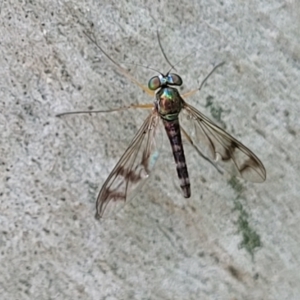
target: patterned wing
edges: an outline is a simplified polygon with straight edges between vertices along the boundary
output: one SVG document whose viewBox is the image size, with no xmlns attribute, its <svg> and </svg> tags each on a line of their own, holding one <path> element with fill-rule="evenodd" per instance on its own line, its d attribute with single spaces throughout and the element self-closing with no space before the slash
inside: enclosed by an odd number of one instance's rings
<svg viewBox="0 0 300 300">
<path fill-rule="evenodd" d="M 102 218 L 104 211 L 105 213 L 105 217 L 110 215 L 119 205 L 124 203 L 128 197 L 134 190 L 136 191 L 141 182 L 148 177 L 158 157 L 155 136 L 156 138 L 158 125 L 160 118 L 154 109 L 147 118 L 131 142 L 131 143 L 112 171 L 102 187 L 99 193 L 96 204 L 96 218 Z"/>
<path fill-rule="evenodd" d="M 218 161 L 222 167 L 231 173 L 252 182 L 263 182 L 266 178 L 266 170 L 261 162 L 254 153 L 206 117 L 196 109 L 184 101 L 184 109 L 195 122 L 195 139 L 193 142 L 198 149 L 198 145 L 201 141 L 208 146 L 209 152 L 214 160 Z"/>
</svg>

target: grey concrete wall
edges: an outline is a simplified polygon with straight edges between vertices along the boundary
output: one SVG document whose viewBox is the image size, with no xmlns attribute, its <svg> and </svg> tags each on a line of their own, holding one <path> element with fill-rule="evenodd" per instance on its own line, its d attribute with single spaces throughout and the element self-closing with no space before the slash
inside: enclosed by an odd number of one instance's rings
<svg viewBox="0 0 300 300">
<path fill-rule="evenodd" d="M 300 45 L 299 6 L 298 1 L 159 1 L 11 1 L 0 3 L 1 26 L 0 63 L 0 175 L 0 289 L 1 299 L 265 299 L 300 299 L 300 246 L 299 223 L 300 215 L 299 146 Z M 109 221 L 94 220 L 95 200 L 100 188 L 147 114 L 136 110 L 109 114 L 68 116 L 56 118 L 57 113 L 91 108 L 104 109 L 119 107 L 133 103 L 152 103 L 153 99 L 119 73 L 117 69 L 82 32 L 90 30 L 112 58 L 128 69 L 143 85 L 156 72 L 136 65 L 140 64 L 165 72 L 169 67 L 158 46 L 156 30 L 160 31 L 162 44 L 171 62 L 175 63 L 188 56 L 175 67 L 184 80 L 183 93 L 196 88 L 214 65 L 222 61 L 227 63 L 215 72 L 201 91 L 186 100 L 218 123 L 257 154 L 267 169 L 267 181 L 260 185 L 240 180 L 233 182 L 229 174 L 220 175 L 213 167 L 200 158 L 190 146 L 184 144 L 192 187 L 192 198 L 182 198 L 170 148 L 165 137 L 161 156 L 152 175 L 133 199 Z"/>
</svg>

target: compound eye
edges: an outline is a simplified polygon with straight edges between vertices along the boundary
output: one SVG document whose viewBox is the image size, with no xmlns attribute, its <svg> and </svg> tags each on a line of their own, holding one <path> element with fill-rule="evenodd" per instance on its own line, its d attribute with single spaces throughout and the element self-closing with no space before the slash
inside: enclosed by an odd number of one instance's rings
<svg viewBox="0 0 300 300">
<path fill-rule="evenodd" d="M 176 74 L 172 73 L 171 73 L 169 74 L 168 74 L 167 78 L 168 84 L 172 85 L 181 86 L 182 84 L 182 80 L 180 76 Z"/>
<path fill-rule="evenodd" d="M 157 76 L 155 76 L 151 78 L 148 83 L 148 86 L 150 90 L 155 90 L 161 87 L 161 81 L 159 77 Z"/>
</svg>

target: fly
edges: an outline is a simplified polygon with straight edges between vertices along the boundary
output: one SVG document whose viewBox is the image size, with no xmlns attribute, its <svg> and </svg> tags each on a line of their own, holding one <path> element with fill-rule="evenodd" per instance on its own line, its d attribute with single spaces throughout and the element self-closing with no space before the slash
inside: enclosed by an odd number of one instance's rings
<svg viewBox="0 0 300 300">
<path fill-rule="evenodd" d="M 156 139 L 159 123 L 162 122 L 170 142 L 182 191 L 185 198 L 189 198 L 191 194 L 190 181 L 182 141 L 183 135 L 201 157 L 209 161 L 217 168 L 215 162 L 221 165 L 231 173 L 252 182 L 263 182 L 266 178 L 266 170 L 261 162 L 254 153 L 184 100 L 183 98 L 191 95 L 200 90 L 208 78 L 222 63 L 214 67 L 202 82 L 199 88 L 181 96 L 177 88 L 183 84 L 180 76 L 171 72 L 172 68 L 165 74 L 160 73 L 149 80 L 148 87 L 143 86 L 105 52 L 103 48 L 92 38 L 85 33 L 88 37 L 97 47 L 118 69 L 124 75 L 150 95 L 155 96 L 154 104 L 133 104 L 126 107 L 108 110 L 67 112 L 59 114 L 58 116 L 69 114 L 88 113 L 105 113 L 130 109 L 151 109 L 148 116 L 124 153 L 104 183 L 98 195 L 96 203 L 96 218 L 102 218 L 105 211 L 115 208 L 117 204 L 125 202 L 129 194 L 136 191 L 141 182 L 148 177 L 158 157 L 157 143 Z M 183 115 L 189 119 L 195 129 L 195 137 L 191 138 L 179 122 L 179 115 Z M 205 144 L 211 157 L 205 156 L 201 150 L 200 144 Z M 158 37 L 160 48 L 165 56 Z"/>
</svg>

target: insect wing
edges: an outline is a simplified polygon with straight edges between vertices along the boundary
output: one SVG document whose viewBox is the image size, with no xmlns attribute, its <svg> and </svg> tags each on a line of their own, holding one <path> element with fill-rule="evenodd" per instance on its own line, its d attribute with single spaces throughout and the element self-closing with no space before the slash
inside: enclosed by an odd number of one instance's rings
<svg viewBox="0 0 300 300">
<path fill-rule="evenodd" d="M 226 132 L 193 107 L 185 102 L 184 103 L 184 108 L 189 115 L 189 116 L 195 123 L 195 139 L 193 142 L 197 148 L 201 148 L 200 143 L 206 144 L 213 159 L 218 161 L 219 164 L 231 173 L 252 182 L 263 182 L 266 178 L 266 170 L 261 162 L 254 153 Z"/>
<path fill-rule="evenodd" d="M 147 118 L 131 142 L 130 146 L 127 149 L 112 171 L 102 187 L 99 193 L 96 204 L 96 218 L 102 218 L 102 216 L 107 217 L 111 216 L 121 204 L 124 204 L 130 194 L 137 189 L 140 185 L 149 175 L 158 157 L 156 138 L 158 125 L 160 119 L 156 111 L 154 110 Z"/>
</svg>

